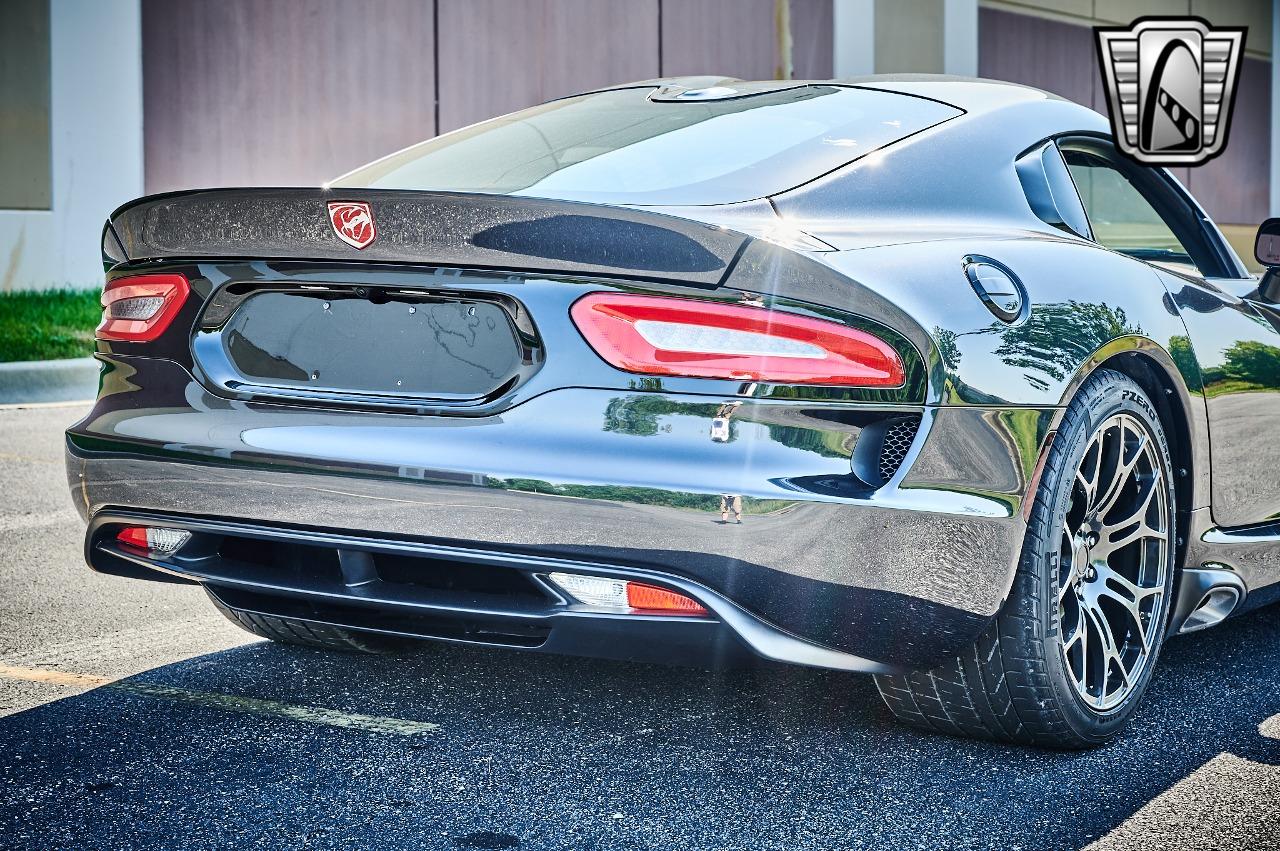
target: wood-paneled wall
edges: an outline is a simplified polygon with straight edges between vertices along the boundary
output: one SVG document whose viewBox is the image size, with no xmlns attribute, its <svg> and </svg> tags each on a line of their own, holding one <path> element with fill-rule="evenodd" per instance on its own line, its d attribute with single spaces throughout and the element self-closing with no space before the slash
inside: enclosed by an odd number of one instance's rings
<svg viewBox="0 0 1280 851">
<path fill-rule="evenodd" d="M 437 0 L 439 11 L 439 130 L 443 132 L 574 92 L 631 80 L 659 77 L 658 0 Z"/>
<path fill-rule="evenodd" d="M 621 82 L 683 74 L 717 74 L 746 78 L 772 78 L 782 66 L 776 0 L 298 0 L 143 0 L 145 162 L 148 193 L 201 186 L 262 185 L 315 185 L 363 163 L 440 132 L 577 91 Z M 788 0 L 794 77 L 829 78 L 832 73 L 831 28 L 832 0 Z"/>
<path fill-rule="evenodd" d="M 1221 155 L 1203 166 L 1184 170 L 1190 174 L 1183 180 L 1214 219 L 1223 223 L 1257 225 L 1268 216 L 1270 176 L 1271 70 L 1269 62 L 1250 58 L 1244 58 L 1226 148 Z"/>
<path fill-rule="evenodd" d="M 1045 89 L 1104 113 L 1108 113 L 1092 32 L 1090 27 L 995 9 L 981 8 L 979 22 L 979 76 L 1008 80 Z M 1256 225 L 1267 217 L 1270 157 L 1270 62 L 1245 57 L 1233 113 L 1228 146 L 1219 157 L 1201 167 L 1172 169 L 1218 223 Z"/>
<path fill-rule="evenodd" d="M 203 186 L 256 185 L 313 185 L 435 133 L 434 7 L 419 0 L 180 0 L 142 0 L 145 181 L 148 193 Z"/>
<path fill-rule="evenodd" d="M 0 35 L 0 209 L 21 210 L 48 210 L 52 207 L 53 185 L 51 154 L 51 53 L 49 0 L 12 0 L 4 7 Z"/>
</svg>

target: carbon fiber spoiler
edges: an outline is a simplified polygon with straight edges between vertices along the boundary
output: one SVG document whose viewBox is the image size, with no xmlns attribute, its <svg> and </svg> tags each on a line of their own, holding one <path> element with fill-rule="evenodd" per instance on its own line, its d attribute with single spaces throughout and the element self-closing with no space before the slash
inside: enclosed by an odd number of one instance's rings
<svg viewBox="0 0 1280 851">
<path fill-rule="evenodd" d="M 678 217 L 611 206 L 486 194 L 358 189 L 334 191 L 315 188 L 248 188 L 188 191 L 143 197 L 113 212 L 103 232 L 104 263 L 109 268 L 120 262 L 171 259 L 331 260 L 415 263 L 524 272 L 554 272 L 679 282 L 712 287 L 722 285 L 752 238 L 734 231 Z M 377 239 L 361 251 L 337 238 L 326 208 L 331 200 L 368 202 L 377 226 Z"/>
<path fill-rule="evenodd" d="M 813 257 L 731 229 L 666 214 L 604 205 L 482 194 L 388 190 L 326 190 L 315 188 L 258 188 L 190 191 L 143 197 L 114 211 L 103 231 L 104 262 L 108 269 L 119 263 L 153 260 L 327 260 L 417 264 L 522 273 L 553 273 L 691 285 L 710 289 L 724 287 L 853 311 L 904 333 L 921 352 L 930 349 L 929 336 L 899 307 L 878 292 Z M 362 201 L 369 204 L 378 230 L 377 239 L 361 251 L 339 240 L 328 217 L 329 201 Z"/>
</svg>

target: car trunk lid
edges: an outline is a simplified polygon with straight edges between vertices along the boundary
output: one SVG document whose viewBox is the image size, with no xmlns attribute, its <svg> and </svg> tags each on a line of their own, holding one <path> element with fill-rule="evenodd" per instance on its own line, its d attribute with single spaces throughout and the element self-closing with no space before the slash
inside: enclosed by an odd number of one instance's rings
<svg viewBox="0 0 1280 851">
<path fill-rule="evenodd" d="M 720 286 L 730 272 L 735 258 L 750 238 L 744 234 L 696 221 L 639 210 L 595 204 L 477 194 L 368 189 L 332 191 L 320 188 L 197 190 L 147 197 L 122 207 L 113 214 L 103 240 L 107 262 L 217 258 L 294 259 L 416 263 L 490 270 L 556 272 L 630 279 L 671 281 L 710 287 Z M 362 249 L 341 239 L 328 207 L 342 202 L 368 204 L 377 235 Z"/>
</svg>

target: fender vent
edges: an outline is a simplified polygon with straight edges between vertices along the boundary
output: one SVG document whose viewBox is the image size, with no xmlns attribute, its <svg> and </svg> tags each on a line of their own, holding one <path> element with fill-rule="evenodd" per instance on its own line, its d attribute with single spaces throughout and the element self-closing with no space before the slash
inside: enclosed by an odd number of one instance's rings
<svg viewBox="0 0 1280 851">
<path fill-rule="evenodd" d="M 921 423 L 921 418 L 918 414 L 892 420 L 886 427 L 882 441 L 879 459 L 879 471 L 882 482 L 887 482 L 896 474 L 904 461 Z"/>
</svg>

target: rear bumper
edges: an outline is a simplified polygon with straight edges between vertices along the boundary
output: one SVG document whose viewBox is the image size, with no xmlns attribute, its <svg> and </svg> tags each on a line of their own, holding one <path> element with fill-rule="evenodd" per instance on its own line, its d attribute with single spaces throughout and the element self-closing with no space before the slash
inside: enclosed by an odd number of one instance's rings
<svg viewBox="0 0 1280 851">
<path fill-rule="evenodd" d="M 156 514 L 187 523 L 242 524 L 266 535 L 347 535 L 369 546 L 410 545 L 505 561 L 512 569 L 545 573 L 547 564 L 586 564 L 689 590 L 716 614 L 708 623 L 628 621 L 564 612 L 545 616 L 586 622 L 539 649 L 607 656 L 617 635 L 681 633 L 663 653 L 678 659 L 690 647 L 744 647 L 771 658 L 852 670 L 924 665 L 971 642 L 999 608 L 1010 586 L 1025 528 L 1021 502 L 1054 410 L 914 409 L 923 419 L 902 466 L 887 482 L 870 484 L 853 474 L 877 422 L 906 413 L 855 405 L 582 389 L 553 390 L 493 417 L 439 417 L 347 412 L 235 402 L 212 396 L 175 363 L 137 358 L 114 363 L 95 411 L 68 431 L 68 474 L 74 500 L 91 524 L 89 560 L 94 569 L 126 573 L 119 561 L 95 556 L 93 532 L 120 515 Z M 722 493 L 741 496 L 742 523 L 721 524 Z M 748 634 L 754 629 L 795 642 L 786 651 Z M 227 581 L 193 575 L 189 578 L 231 588 Z M 363 608 L 392 611 L 367 600 Z M 720 424 L 730 404 L 729 430 Z"/>
<path fill-rule="evenodd" d="M 400 636 L 499 646 L 550 653 L 713 667 L 745 661 L 754 656 L 796 664 L 859 672 L 886 672 L 892 667 L 816 645 L 780 631 L 705 586 L 669 574 L 583 562 L 441 546 L 417 542 L 136 512 L 103 511 L 94 516 L 86 540 L 86 559 L 96 570 L 113 575 L 202 584 L 225 603 L 241 610 Z M 710 612 L 706 617 L 612 612 L 578 604 L 559 591 L 546 575 L 556 571 L 627 579 L 665 586 L 698 600 Z M 383 557 L 426 573 L 442 567 L 506 571 L 523 577 L 523 593 L 451 589 L 412 582 L 403 569 L 393 576 L 383 571 Z M 158 559 L 115 541 L 115 532 L 123 525 L 151 525 L 190 531 L 192 540 L 172 557 Z M 290 546 L 309 555 L 308 569 L 238 560 L 223 553 L 222 543 L 228 540 Z M 320 554 L 366 553 L 379 576 L 351 586 Z"/>
</svg>

